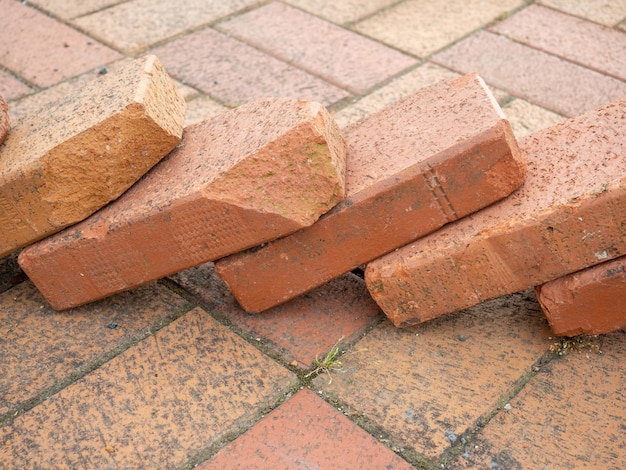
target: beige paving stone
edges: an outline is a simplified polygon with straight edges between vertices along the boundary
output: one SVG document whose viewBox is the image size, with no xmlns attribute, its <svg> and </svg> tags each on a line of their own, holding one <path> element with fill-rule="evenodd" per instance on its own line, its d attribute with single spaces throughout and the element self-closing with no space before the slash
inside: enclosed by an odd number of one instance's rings
<svg viewBox="0 0 626 470">
<path fill-rule="evenodd" d="M 126 0 L 60 0 L 29 0 L 29 3 L 37 6 L 61 18 L 70 19 L 85 15 L 93 12 L 99 10 L 121 3 Z"/>
<path fill-rule="evenodd" d="M 564 0 L 539 0 L 538 3 L 560 10 L 567 13 L 594 21 L 609 26 L 615 25 L 626 17 L 626 0 L 586 0 L 582 1 Z"/>
<path fill-rule="evenodd" d="M 230 109 L 205 95 L 200 95 L 187 102 L 187 110 L 185 118 L 185 127 L 207 119 L 211 118 Z"/>
<path fill-rule="evenodd" d="M 561 360 L 551 362 L 532 378 L 515 398 L 510 401 L 510 407 L 499 412 L 471 444 L 467 446 L 467 456 L 445 467 L 452 469 L 472 469 L 481 468 L 504 469 L 626 469 L 626 434 L 623 426 L 626 421 L 626 347 L 626 332 L 622 331 L 587 341 L 590 347 L 571 352 Z M 599 346 L 602 354 L 595 352 L 592 346 Z"/>
<path fill-rule="evenodd" d="M 164 0 L 160 1 L 148 0 L 132 0 L 92 14 L 74 20 L 74 24 L 112 46 L 128 54 L 135 54 L 158 42 L 168 39 L 183 32 L 196 28 L 255 4 L 255 0 Z"/>
<path fill-rule="evenodd" d="M 385 321 L 340 358 L 342 370 L 332 373 L 332 383 L 325 373 L 314 380 L 314 386 L 345 405 L 351 413 L 361 414 L 392 436 L 392 446 L 409 447 L 430 459 L 438 458 L 451 445 L 452 433 L 459 439 L 463 433 L 474 428 L 479 420 L 488 415 L 526 374 L 549 346 L 549 330 L 531 289 L 475 307 L 446 318 L 402 331 Z"/>
<path fill-rule="evenodd" d="M 344 0 L 340 1 L 328 0 L 287 0 L 284 2 L 298 7 L 304 10 L 338 24 L 343 24 L 356 21 L 381 9 L 396 3 L 397 0 Z"/>
<path fill-rule="evenodd" d="M 0 462 L 11 462 L 15 468 L 172 468 L 179 467 L 202 450 L 231 432 L 239 432 L 252 424 L 266 407 L 281 398 L 296 383 L 296 376 L 268 358 L 248 343 L 214 320 L 205 312 L 196 308 L 153 335 L 144 340 L 0 429 Z"/>
<path fill-rule="evenodd" d="M 509 120 L 516 138 L 520 139 L 535 132 L 552 126 L 565 120 L 565 117 L 541 107 L 532 104 L 522 99 L 518 98 L 512 100 L 505 104 L 502 109 Z"/>
<path fill-rule="evenodd" d="M 507 13 L 523 4 L 523 0 L 449 0 L 445 2 L 438 0 L 409 0 L 355 24 L 353 29 L 402 50 L 424 58 L 477 29 L 485 26 L 500 16 Z"/>
<path fill-rule="evenodd" d="M 458 77 L 458 74 L 447 69 L 431 63 L 426 63 L 413 70 L 393 80 L 388 84 L 358 100 L 334 114 L 334 118 L 341 127 L 345 127 L 368 115 L 372 114 L 399 100 L 416 92 L 422 88 L 433 84 L 441 80 Z"/>
</svg>

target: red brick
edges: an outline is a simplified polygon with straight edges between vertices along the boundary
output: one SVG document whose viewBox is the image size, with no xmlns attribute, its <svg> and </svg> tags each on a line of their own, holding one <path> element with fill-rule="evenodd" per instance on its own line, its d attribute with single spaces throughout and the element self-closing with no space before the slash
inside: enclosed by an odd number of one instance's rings
<svg viewBox="0 0 626 470">
<path fill-rule="evenodd" d="M 491 28 L 492 31 L 505 35 L 514 40 L 561 57 L 579 64 L 622 80 L 626 80 L 626 35 L 614 29 L 596 24 L 537 5 L 530 6 Z"/>
<path fill-rule="evenodd" d="M 0 145 L 4 141 L 8 132 L 10 128 L 10 123 L 8 111 L 8 105 L 4 99 L 0 94 Z"/>
<path fill-rule="evenodd" d="M 326 110 L 318 103 L 273 98 L 248 104 L 185 129 L 183 143 L 143 179 L 116 201 L 80 224 L 22 251 L 18 262 L 56 310 L 73 307 L 254 246 L 309 225 L 338 202 L 344 195 L 344 141 L 339 129 Z"/>
<path fill-rule="evenodd" d="M 626 95 L 626 82 L 594 71 L 538 50 L 485 31 L 482 31 L 458 43 L 433 57 L 433 61 L 462 73 L 476 71 L 490 84 L 533 103 L 567 116 L 572 117 L 620 99 Z"/>
<path fill-rule="evenodd" d="M 618 330 L 626 327 L 626 306 L 623 301 L 626 290 L 626 255 L 616 259 L 563 277 L 536 287 L 537 297 L 542 308 L 555 335 L 564 336 L 574 336 L 582 334 L 603 334 Z"/>
<path fill-rule="evenodd" d="M 297 9 L 278 2 L 273 2 L 218 25 L 220 29 L 284 60 L 354 93 L 361 93 L 407 68 L 417 64 L 417 60 L 381 44 Z"/>
<path fill-rule="evenodd" d="M 14 0 L 0 0 L 0 10 L 2 14 L 2 28 L 0 28 L 0 64 L 4 66 L 29 82 L 41 87 L 45 87 L 120 58 L 120 54 L 58 21 L 53 19 L 22 3 Z"/>
<path fill-rule="evenodd" d="M 501 202 L 369 264 L 366 270 L 366 280 L 370 293 L 396 326 L 404 327 L 477 304 L 482 301 L 535 286 L 626 253 L 626 117 L 624 113 L 626 99 L 616 102 L 532 135 L 521 142 L 520 147 L 528 165 L 527 177 L 520 189 Z"/>
<path fill-rule="evenodd" d="M 358 470 L 366 468 L 409 470 L 413 467 L 345 417 L 339 412 L 308 389 L 303 389 L 285 403 L 269 414 L 244 434 L 221 450 L 211 459 L 198 466 L 198 470 L 224 469 L 269 469 L 288 468 L 353 469 Z"/>
<path fill-rule="evenodd" d="M 179 143 L 182 133 L 185 104 L 168 75 L 154 56 L 147 56 L 130 63 L 118 72 L 104 75 L 66 96 L 44 107 L 36 114 L 22 120 L 12 129 L 0 151 L 0 257 L 84 219 L 112 200 L 118 197 Z"/>
<path fill-rule="evenodd" d="M 525 165 L 518 158 L 518 149 L 508 122 L 481 79 L 474 74 L 449 81 L 442 81 L 363 120 L 346 129 L 347 162 L 346 200 L 314 225 L 253 252 L 239 254 L 216 263 L 217 272 L 226 282 L 243 308 L 250 312 L 259 312 L 288 300 L 434 230 L 449 222 L 479 209 L 507 195 L 522 183 Z"/>
</svg>

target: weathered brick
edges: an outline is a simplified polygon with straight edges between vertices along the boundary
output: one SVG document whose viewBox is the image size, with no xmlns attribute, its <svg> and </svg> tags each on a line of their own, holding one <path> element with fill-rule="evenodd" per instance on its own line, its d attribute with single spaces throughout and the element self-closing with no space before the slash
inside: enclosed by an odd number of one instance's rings
<svg viewBox="0 0 626 470">
<path fill-rule="evenodd" d="M 603 334 L 618 330 L 626 327 L 626 306 L 623 301 L 626 290 L 626 255 L 614 260 L 579 271 L 536 287 L 537 297 L 542 308 L 555 335 L 564 336 L 574 336 L 582 334 Z"/>
<path fill-rule="evenodd" d="M 4 99 L 0 94 L 0 145 L 4 141 L 9 130 L 10 126 L 8 110 L 8 105 Z"/>
<path fill-rule="evenodd" d="M 453 80 L 442 81 L 346 128 L 347 167 L 346 186 L 347 198 L 315 224 L 288 237 L 275 241 L 260 249 L 217 261 L 216 268 L 246 312 L 257 312 L 270 308 L 309 290 L 461 217 L 503 198 L 521 184 L 525 170 L 508 122 L 482 80 L 475 74 Z"/>
<path fill-rule="evenodd" d="M 404 327 L 477 304 L 482 301 L 535 286 L 626 253 L 626 103 L 624 99 L 534 134 L 519 144 L 529 167 L 525 183 L 507 199 L 369 264 L 366 270 L 366 280 L 370 293 L 396 326 Z"/>
<path fill-rule="evenodd" d="M 272 98 L 247 104 L 209 120 L 185 128 L 183 144 L 120 198 L 80 224 L 23 250 L 19 258 L 20 265 L 55 309 L 63 309 L 86 303 L 147 282 L 260 244 L 310 225 L 344 196 L 345 147 L 341 131 L 322 105 L 312 102 Z"/>
<path fill-rule="evenodd" d="M 44 106 L 38 113 L 24 119 L 14 126 L 0 149 L 0 257 L 81 221 L 112 200 L 118 197 L 177 145 L 181 138 L 185 107 L 185 103 L 176 90 L 173 83 L 155 56 L 148 56 L 130 63 L 118 72 L 107 74 L 61 99 Z"/>
</svg>

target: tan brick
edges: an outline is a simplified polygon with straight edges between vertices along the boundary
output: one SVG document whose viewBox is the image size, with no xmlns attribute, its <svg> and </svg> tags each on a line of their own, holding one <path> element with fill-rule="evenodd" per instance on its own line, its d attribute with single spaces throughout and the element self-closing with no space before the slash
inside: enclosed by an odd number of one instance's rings
<svg viewBox="0 0 626 470">
<path fill-rule="evenodd" d="M 47 236 L 84 219 L 106 204 L 119 196 L 178 144 L 181 139 L 185 108 L 185 102 L 176 91 L 171 80 L 155 56 L 147 56 L 129 64 L 117 73 L 107 74 L 59 100 L 49 104 L 36 113 L 15 125 L 0 150 L 0 257 Z"/>
<path fill-rule="evenodd" d="M 572 336 L 583 334 L 603 334 L 618 330 L 626 327 L 626 307 L 623 300 L 626 289 L 626 255 L 616 259 L 563 277 L 536 287 L 537 297 L 555 335 Z"/>
<path fill-rule="evenodd" d="M 626 121 L 624 114 L 626 98 L 534 134 L 519 144 L 529 167 L 527 177 L 522 187 L 505 200 L 369 264 L 366 270 L 366 280 L 370 293 L 396 326 L 407 326 L 474 305 L 482 301 L 535 286 L 626 253 L 626 144 L 624 140 Z"/>
<path fill-rule="evenodd" d="M 344 196 L 345 147 L 341 131 L 321 104 L 312 102 L 272 98 L 248 104 L 185 129 L 183 144 L 119 199 L 80 224 L 23 250 L 19 259 L 20 264 L 55 309 L 63 309 L 86 303 L 147 282 L 260 244 L 310 225 Z"/>
<path fill-rule="evenodd" d="M 10 124 L 8 110 L 8 105 L 4 99 L 0 94 L 0 145 L 4 141 L 8 132 L 10 128 Z"/>
<path fill-rule="evenodd" d="M 507 195 L 522 183 L 525 170 L 508 122 L 482 80 L 475 74 L 453 80 L 443 81 L 346 128 L 347 163 L 346 200 L 312 226 L 252 252 L 242 253 L 216 263 L 217 272 L 226 282 L 243 308 L 250 312 L 259 312 L 288 300 L 434 230 L 449 222 L 479 209 Z"/>
</svg>

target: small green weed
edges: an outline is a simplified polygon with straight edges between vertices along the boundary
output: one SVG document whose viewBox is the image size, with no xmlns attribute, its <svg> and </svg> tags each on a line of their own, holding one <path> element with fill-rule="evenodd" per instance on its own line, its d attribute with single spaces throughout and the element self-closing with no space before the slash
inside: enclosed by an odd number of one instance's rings
<svg viewBox="0 0 626 470">
<path fill-rule="evenodd" d="M 314 361 L 314 369 L 305 376 L 307 378 L 315 374 L 327 373 L 329 377 L 329 384 L 332 383 L 331 371 L 340 371 L 341 361 L 337 360 L 340 351 L 339 344 L 344 339 L 343 335 L 328 352 L 322 359 L 317 355 Z"/>
</svg>

